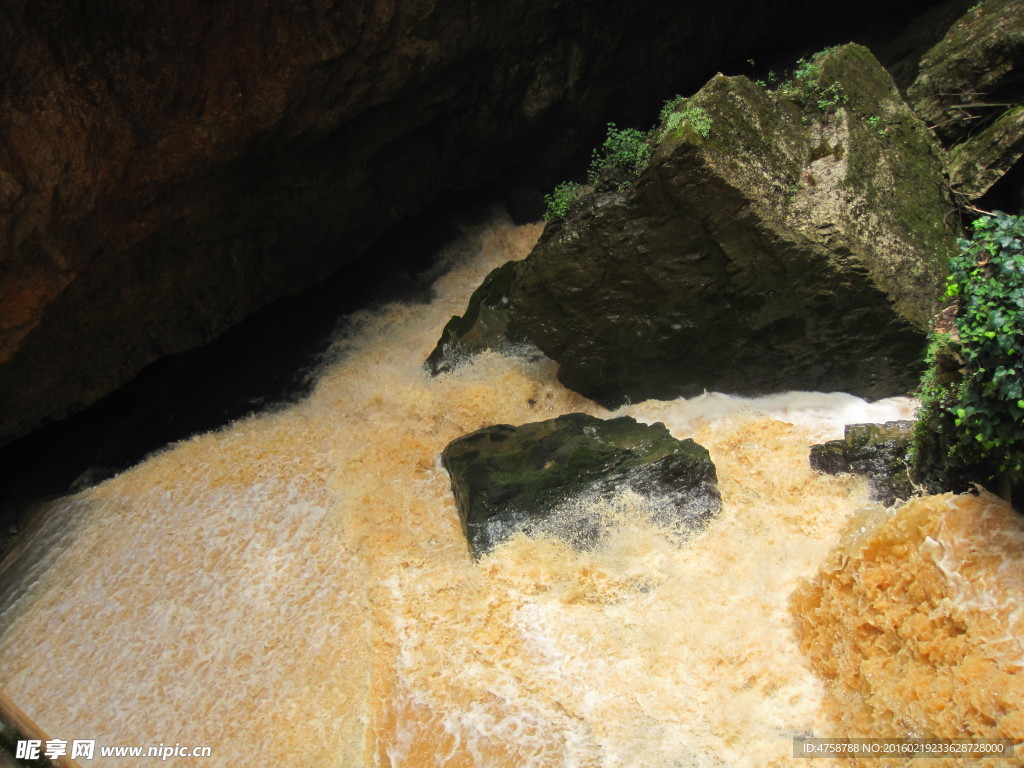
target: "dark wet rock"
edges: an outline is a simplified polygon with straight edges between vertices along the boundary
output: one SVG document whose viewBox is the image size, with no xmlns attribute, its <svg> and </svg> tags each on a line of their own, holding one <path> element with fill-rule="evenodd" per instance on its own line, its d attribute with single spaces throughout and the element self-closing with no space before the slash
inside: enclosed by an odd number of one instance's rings
<svg viewBox="0 0 1024 768">
<path fill-rule="evenodd" d="M 643 425 L 628 416 L 604 421 L 584 414 L 570 414 L 546 421 L 515 426 L 499 425 L 484 428 L 451 442 L 443 452 L 442 463 L 449 473 L 462 524 L 473 558 L 478 558 L 515 533 L 558 535 L 578 547 L 592 546 L 600 537 L 602 520 L 584 504 L 573 510 L 565 506 L 576 499 L 601 500 L 628 488 L 657 501 L 655 516 L 658 523 L 682 532 L 700 529 L 722 509 L 715 468 L 706 449 L 693 441 L 674 439 L 663 424 Z"/>
<path fill-rule="evenodd" d="M 948 168 L 951 186 L 956 192 L 968 201 L 978 200 L 1016 164 L 1024 154 L 1024 105 L 1019 105 L 1005 112 L 984 130 L 952 148 L 949 154 Z"/>
<path fill-rule="evenodd" d="M 1024 102 L 1024 5 L 1018 0 L 985 0 L 974 5 L 921 60 L 918 77 L 908 90 L 908 99 L 915 109 L 947 144 L 953 144 L 963 140 L 991 122 L 1008 108 Z"/>
<path fill-rule="evenodd" d="M 432 373 L 436 374 L 449 370 L 469 356 L 489 349 L 501 352 L 513 352 L 527 342 L 526 337 L 509 317 L 510 290 L 516 267 L 516 262 L 508 262 L 490 273 L 471 296 L 466 312 L 461 316 L 453 316 L 444 328 L 438 345 L 428 358 L 427 363 Z"/>
<path fill-rule="evenodd" d="M 871 49 L 887 69 L 903 93 L 919 75 L 921 60 L 928 51 L 937 44 L 970 7 L 976 4 L 976 0 L 942 0 L 928 6 L 923 12 L 904 27 L 897 35 L 880 38 L 873 36 L 853 36 L 849 38 L 865 45 Z"/>
<path fill-rule="evenodd" d="M 868 480 L 872 499 L 888 506 L 911 497 L 915 490 L 908 473 L 908 457 L 914 437 L 914 421 L 902 420 L 876 424 L 854 424 L 845 426 L 845 438 L 810 447 L 810 466 L 817 471 L 831 474 L 850 473 L 866 476 Z"/>
<path fill-rule="evenodd" d="M 568 387 L 610 407 L 629 400 L 697 395 L 707 389 L 748 395 L 790 389 L 843 390 L 871 398 L 909 392 L 917 386 L 926 330 L 942 291 L 946 260 L 955 249 L 955 236 L 945 221 L 950 209 L 942 172 L 942 153 L 930 132 L 906 105 L 890 78 L 866 48 L 850 44 L 826 53 L 815 62 L 821 73 L 808 91 L 819 94 L 837 83 L 845 97 L 839 106 L 821 108 L 817 98 L 768 91 L 744 77 L 717 76 L 676 111 L 703 109 L 711 125 L 705 138 L 687 118 L 661 133 L 648 167 L 628 189 L 591 193 L 565 221 L 551 223 L 527 260 L 501 268 L 507 323 L 560 364 L 558 378 Z M 453 338 L 477 332 L 465 321 L 458 329 L 449 324 L 433 363 L 449 349 L 460 351 Z"/>
<path fill-rule="evenodd" d="M 908 90 L 908 97 L 915 109 L 949 147 L 948 171 L 951 187 L 962 202 L 971 203 L 980 199 L 1019 162 L 1024 154 L 1024 5 L 1017 0 L 988 0 L 974 6 L 953 25 L 942 40 L 923 56 L 918 77 Z"/>
</svg>

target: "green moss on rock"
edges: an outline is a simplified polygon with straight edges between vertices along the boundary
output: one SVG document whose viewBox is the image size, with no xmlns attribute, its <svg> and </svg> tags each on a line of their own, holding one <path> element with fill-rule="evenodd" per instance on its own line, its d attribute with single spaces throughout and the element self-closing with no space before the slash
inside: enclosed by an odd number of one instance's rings
<svg viewBox="0 0 1024 768">
<path fill-rule="evenodd" d="M 568 516 L 555 517 L 554 512 L 573 500 L 583 498 L 593 501 L 605 499 L 627 488 L 660 499 L 661 524 L 692 531 L 702 526 L 721 509 L 715 469 L 706 449 L 691 440 L 675 440 L 663 424 L 643 425 L 628 417 L 604 420 L 581 414 L 571 414 L 554 419 L 515 427 L 506 424 L 487 427 L 453 441 L 442 453 L 442 462 L 450 476 L 464 532 L 474 559 L 479 557 L 516 532 L 557 534 L 577 546 L 591 546 L 600 536 L 602 521 L 584 506 Z"/>
<path fill-rule="evenodd" d="M 900 97 L 890 78 L 862 46 L 844 46 L 819 58 L 820 79 L 841 83 L 848 103 L 830 112 L 802 104 L 787 94 L 769 92 L 743 77 L 716 76 L 687 103 L 706 110 L 715 128 L 705 141 L 684 133 L 668 136 L 655 150 L 651 166 L 630 195 L 584 211 L 562 229 L 551 229 L 517 273 L 512 289 L 512 313 L 539 347 L 562 364 L 558 375 L 566 385 L 609 405 L 629 399 L 699 394 L 705 387 L 748 394 L 789 388 L 844 389 L 875 397 L 914 389 L 926 328 L 941 291 L 946 258 L 954 251 L 954 237 L 942 221 L 951 206 L 944 192 L 939 148 Z M 866 123 L 868 106 L 888 127 L 884 137 Z"/>
<path fill-rule="evenodd" d="M 972 7 L 922 59 L 918 77 L 908 90 L 908 97 L 914 108 L 945 142 L 952 144 L 963 140 L 1000 114 L 1008 103 L 1020 103 L 1020 80 L 1024 67 L 1024 4 L 1017 0 L 985 0 Z"/>
<path fill-rule="evenodd" d="M 986 193 L 1024 154 L 1024 105 L 1019 105 L 1006 111 L 986 129 L 950 150 L 948 166 L 950 181 L 955 191 L 967 200 L 976 200 Z"/>
<path fill-rule="evenodd" d="M 549 225 L 530 257 L 514 266 L 509 292 L 509 321 L 560 366 L 558 377 L 567 386 L 607 406 L 646 399 L 697 395 L 707 389 L 743 394 L 795 389 L 842 390 L 873 398 L 911 391 L 918 380 L 926 330 L 942 292 L 946 261 L 955 249 L 955 236 L 944 221 L 952 206 L 945 191 L 941 150 L 928 130 L 906 105 L 892 81 L 866 48 L 848 44 L 815 58 L 818 82 L 803 89 L 843 93 L 843 101 L 828 107 L 789 91 L 771 92 L 743 77 L 714 76 L 685 106 L 705 111 L 712 126 L 707 138 L 687 130 L 663 132 L 645 172 L 627 191 L 591 197 L 563 222 Z"/>
<path fill-rule="evenodd" d="M 846 426 L 844 439 L 813 446 L 810 452 L 810 464 L 813 469 L 830 474 L 850 473 L 862 475 L 868 479 L 872 499 L 888 506 L 895 504 L 899 500 L 907 500 L 916 492 L 909 476 L 909 455 L 913 441 L 914 421 L 894 421 L 881 424 L 854 424 Z"/>
</svg>

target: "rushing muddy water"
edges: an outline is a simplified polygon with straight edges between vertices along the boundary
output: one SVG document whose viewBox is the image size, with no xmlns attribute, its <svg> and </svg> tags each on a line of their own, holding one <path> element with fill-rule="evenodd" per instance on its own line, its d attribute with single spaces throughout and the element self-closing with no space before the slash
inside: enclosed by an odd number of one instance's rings
<svg viewBox="0 0 1024 768">
<path fill-rule="evenodd" d="M 391 305 L 354 321 L 306 401 L 179 444 L 96 488 L 51 505 L 18 566 L 4 572 L 6 620 L 0 643 L 0 686 L 57 739 L 96 739 L 99 745 L 209 745 L 210 758 L 172 758 L 163 765 L 596 767 L 813 765 L 791 757 L 794 735 L 838 735 L 821 682 L 800 647 L 789 600 L 802 581 L 814 577 L 852 515 L 868 502 L 863 480 L 820 476 L 808 469 L 808 445 L 842 435 L 843 423 L 906 417 L 913 408 L 908 399 L 869 404 L 847 395 L 796 393 L 751 401 L 711 394 L 688 401 L 640 403 L 615 412 L 666 424 L 676 437 L 692 437 L 709 449 L 719 474 L 724 511 L 708 530 L 683 544 L 648 522 L 645 499 L 627 496 L 607 505 L 614 527 L 601 549 L 581 554 L 554 540 L 517 538 L 475 565 L 470 560 L 439 453 L 451 439 L 487 424 L 532 422 L 571 411 L 610 415 L 556 383 L 552 364 L 490 354 L 434 380 L 421 367 L 449 315 L 459 312 L 484 274 L 507 259 L 525 256 L 540 231 L 537 226 L 515 228 L 498 215 L 490 225 L 466 233 L 445 255 L 452 264 L 430 305 Z M 157 765 L 161 760 L 101 758 L 94 765 Z"/>
</svg>

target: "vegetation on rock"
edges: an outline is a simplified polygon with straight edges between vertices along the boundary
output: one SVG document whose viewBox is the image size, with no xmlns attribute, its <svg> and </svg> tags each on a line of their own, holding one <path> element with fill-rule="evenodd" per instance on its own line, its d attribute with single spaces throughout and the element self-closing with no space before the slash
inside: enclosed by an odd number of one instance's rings
<svg viewBox="0 0 1024 768">
<path fill-rule="evenodd" d="M 955 235 L 945 226 L 951 203 L 945 191 L 940 150 L 924 124 L 910 111 L 892 80 L 866 48 L 848 44 L 813 59 L 820 83 L 840 85 L 846 101 L 833 111 L 758 86 L 746 77 L 717 75 L 692 97 L 670 99 L 662 114 L 663 127 L 678 118 L 679 126 L 651 137 L 651 160 L 628 192 L 593 192 L 572 203 L 565 223 L 548 227 L 529 257 L 508 267 L 506 301 L 489 302 L 507 310 L 510 326 L 559 364 L 558 378 L 565 386 L 611 408 L 628 401 L 696 395 L 708 389 L 745 395 L 791 389 L 841 389 L 869 398 L 908 393 L 919 381 L 929 321 L 938 309 L 949 257 L 955 252 Z M 435 372 L 458 361 L 463 337 L 475 347 L 487 329 L 475 329 L 473 300 L 465 318 L 449 324 L 430 362 Z M 698 117 L 714 125 L 702 138 Z M 879 128 L 866 121 L 878 115 Z"/>
<path fill-rule="evenodd" d="M 641 173 L 649 162 L 651 150 L 648 141 L 648 134 L 635 128 L 618 129 L 614 123 L 608 123 L 607 134 L 601 148 L 593 150 L 591 164 L 587 176 L 588 183 L 595 188 L 607 187 L 609 178 L 620 179 L 619 185 L 626 184 Z"/>
<path fill-rule="evenodd" d="M 792 77 L 779 84 L 778 93 L 796 98 L 804 107 L 813 106 L 825 112 L 834 110 L 848 101 L 842 84 L 834 80 L 827 82 L 823 81 L 821 65 L 817 62 L 836 49 L 832 46 L 816 54 L 809 59 L 799 59 L 795 65 Z"/>
<path fill-rule="evenodd" d="M 677 95 L 665 102 L 661 110 L 658 125 L 648 131 L 632 128 L 618 128 L 615 123 L 608 123 L 606 138 L 600 147 L 593 149 L 591 163 L 587 173 L 587 182 L 592 191 L 602 192 L 614 190 L 623 191 L 648 167 L 654 146 L 668 135 L 688 125 L 696 135 L 705 139 L 709 137 L 712 123 L 710 116 L 702 106 L 688 106 L 684 97 Z M 566 181 L 557 185 L 544 199 L 546 205 L 545 220 L 566 219 L 572 205 L 586 194 L 586 188 L 578 182 Z"/>
<path fill-rule="evenodd" d="M 1000 475 L 1004 490 L 1024 472 L 1024 219 L 997 212 L 974 221 L 972 238 L 959 240 L 960 252 L 950 260 L 947 297 L 956 301 L 955 317 L 948 333 L 935 334 L 930 350 L 930 367 L 921 386 L 922 412 L 918 429 L 918 451 L 934 459 L 925 443 L 937 439 L 946 447 L 954 467 L 972 474 L 980 473 L 979 480 L 990 480 Z"/>
<path fill-rule="evenodd" d="M 710 137 L 712 121 L 709 114 L 703 107 L 686 105 L 681 110 L 677 109 L 683 97 L 677 96 L 667 102 L 661 113 L 659 123 L 661 127 L 651 132 L 657 135 L 657 140 L 661 141 L 668 135 L 679 131 L 684 125 L 688 125 L 701 138 L 706 139 Z"/>
<path fill-rule="evenodd" d="M 557 185 L 552 193 L 544 196 L 545 209 L 544 220 L 551 220 L 565 218 L 572 203 L 579 199 L 583 193 L 583 186 L 577 183 L 566 181 Z"/>
</svg>

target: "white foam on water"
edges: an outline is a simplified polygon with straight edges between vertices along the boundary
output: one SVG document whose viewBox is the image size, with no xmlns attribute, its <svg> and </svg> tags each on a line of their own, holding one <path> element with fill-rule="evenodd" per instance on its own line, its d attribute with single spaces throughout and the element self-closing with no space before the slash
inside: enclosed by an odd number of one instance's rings
<svg viewBox="0 0 1024 768">
<path fill-rule="evenodd" d="M 439 453 L 451 439 L 489 424 L 537 421 L 568 412 L 609 413 L 556 383 L 554 365 L 487 353 L 446 375 L 430 379 L 421 366 L 443 327 L 492 267 L 527 254 L 540 231 L 497 216 L 488 226 L 470 230 L 447 252 L 452 265 L 431 305 L 393 305 L 357 317 L 306 402 L 187 441 L 60 505 L 73 508 L 79 522 L 22 595 L 0 638 L 0 686 L 56 738 L 96 738 L 103 744 L 201 743 L 214 749 L 202 765 L 407 766 L 762 766 L 791 764 L 791 736 L 825 729 L 821 686 L 796 647 L 787 601 L 797 582 L 812 575 L 837 539 L 846 519 L 867 502 L 863 480 L 816 475 L 806 465 L 809 444 L 842 435 L 842 423 L 907 417 L 913 406 L 907 399 L 870 404 L 847 395 L 803 393 L 748 399 L 712 394 L 684 401 L 639 403 L 618 411 L 648 422 L 663 421 L 677 437 L 692 437 L 709 449 L 719 471 L 724 511 L 706 531 L 682 543 L 651 523 L 643 500 L 625 495 L 615 508 L 621 522 L 593 552 L 577 552 L 553 539 L 514 538 L 476 565 L 470 560 Z"/>
</svg>

